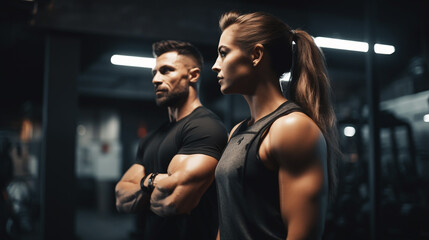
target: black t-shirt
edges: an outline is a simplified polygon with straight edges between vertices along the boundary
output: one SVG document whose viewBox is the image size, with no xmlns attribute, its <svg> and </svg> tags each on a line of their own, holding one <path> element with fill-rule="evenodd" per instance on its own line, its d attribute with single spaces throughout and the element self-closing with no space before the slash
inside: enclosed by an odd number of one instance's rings
<svg viewBox="0 0 429 240">
<path fill-rule="evenodd" d="M 145 168 L 146 174 L 155 172 L 162 173 L 166 173 L 171 159 L 177 154 L 204 154 L 219 159 L 226 144 L 227 138 L 227 131 L 218 117 L 209 110 L 203 107 L 199 107 L 186 117 L 176 122 L 167 123 L 141 141 L 137 154 L 137 163 L 142 164 Z M 143 239 L 154 239 L 158 240 L 167 239 L 215 239 L 218 227 L 217 199 L 215 185 L 216 184 L 212 184 L 201 199 L 197 207 L 187 214 L 170 217 L 161 217 L 153 213 L 149 209 L 142 213 L 142 229 L 138 229 L 143 233 Z"/>
</svg>

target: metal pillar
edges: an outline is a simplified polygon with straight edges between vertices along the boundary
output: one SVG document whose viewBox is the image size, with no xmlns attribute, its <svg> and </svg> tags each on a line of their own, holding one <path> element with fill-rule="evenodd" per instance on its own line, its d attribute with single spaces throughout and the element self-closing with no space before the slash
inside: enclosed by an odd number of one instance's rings
<svg viewBox="0 0 429 240">
<path fill-rule="evenodd" d="M 369 45 L 368 53 L 366 55 L 366 83 L 368 91 L 367 92 L 367 102 L 369 109 L 368 121 L 369 125 L 369 156 L 368 160 L 369 180 L 370 220 L 370 239 L 374 240 L 382 239 L 380 219 L 381 185 L 381 173 L 380 164 L 381 160 L 380 145 L 380 134 L 379 99 L 379 83 L 375 77 L 374 60 L 375 53 L 374 52 L 376 11 L 376 1 L 367 0 L 366 3 L 365 25 L 366 39 Z"/>
<path fill-rule="evenodd" d="M 46 40 L 44 82 L 43 123 L 43 132 L 42 155 L 40 171 L 41 181 L 41 239 L 47 240 L 54 239 L 75 239 L 75 146 L 77 103 L 77 95 L 76 80 L 79 70 L 80 41 L 76 39 L 62 36 L 48 36 Z"/>
</svg>

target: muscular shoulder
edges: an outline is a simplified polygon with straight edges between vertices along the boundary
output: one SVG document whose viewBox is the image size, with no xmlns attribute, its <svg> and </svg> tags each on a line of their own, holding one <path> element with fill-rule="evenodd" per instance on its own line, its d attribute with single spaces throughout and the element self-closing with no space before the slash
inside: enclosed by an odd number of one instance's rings
<svg viewBox="0 0 429 240">
<path fill-rule="evenodd" d="M 189 117 L 184 125 L 184 130 L 191 130 L 195 128 L 199 128 L 199 130 L 205 132 L 205 131 L 214 132 L 226 132 L 226 130 L 223 124 L 219 118 L 214 113 L 207 109 L 202 107 L 198 109 L 190 116 Z"/>
<path fill-rule="evenodd" d="M 176 139 L 181 147 L 178 153 L 183 154 L 205 154 L 219 159 L 227 141 L 227 132 L 222 122 L 212 113 L 208 110 L 204 111 L 201 111 L 187 119 L 183 126 L 182 131 L 178 134 Z"/>
<path fill-rule="evenodd" d="M 269 143 L 269 151 L 282 165 L 282 161 L 291 161 L 303 159 L 311 159 L 308 157 L 320 155 L 320 150 L 326 148 L 324 138 L 317 124 L 310 118 L 306 115 L 300 112 L 294 112 L 278 119 L 273 123 L 267 135 Z"/>
</svg>

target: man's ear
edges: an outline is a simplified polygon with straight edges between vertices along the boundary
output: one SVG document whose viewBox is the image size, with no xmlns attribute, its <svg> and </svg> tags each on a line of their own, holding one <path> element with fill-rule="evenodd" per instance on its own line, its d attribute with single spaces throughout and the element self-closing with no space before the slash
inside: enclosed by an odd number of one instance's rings
<svg viewBox="0 0 429 240">
<path fill-rule="evenodd" d="M 263 45 L 258 43 L 253 48 L 251 53 L 252 63 L 254 67 L 259 66 L 257 65 L 261 62 L 264 52 L 264 47 Z"/>
<path fill-rule="evenodd" d="M 200 70 L 201 72 L 200 68 L 196 67 L 190 69 L 188 74 L 189 78 L 189 81 L 192 83 L 196 83 L 198 81 L 200 74 Z"/>
</svg>

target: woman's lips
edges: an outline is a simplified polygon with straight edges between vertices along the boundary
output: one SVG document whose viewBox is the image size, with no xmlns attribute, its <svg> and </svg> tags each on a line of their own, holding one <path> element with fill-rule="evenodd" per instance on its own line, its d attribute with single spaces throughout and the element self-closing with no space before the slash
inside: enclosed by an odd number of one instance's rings
<svg viewBox="0 0 429 240">
<path fill-rule="evenodd" d="M 218 77 L 218 83 L 221 84 L 221 83 L 224 78 L 223 77 L 219 77 L 218 75 L 217 79 Z"/>
</svg>

